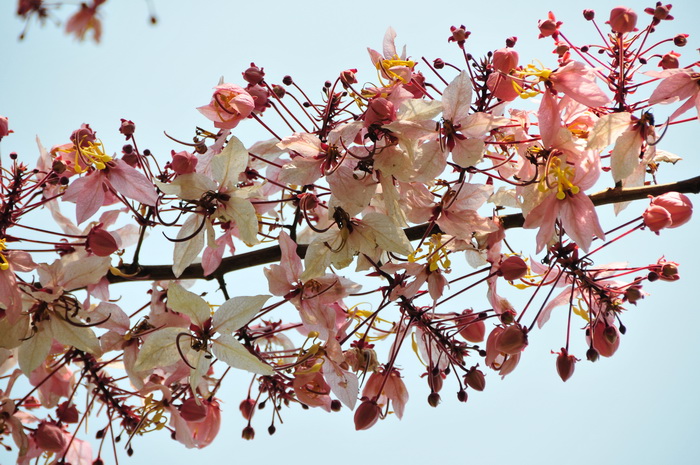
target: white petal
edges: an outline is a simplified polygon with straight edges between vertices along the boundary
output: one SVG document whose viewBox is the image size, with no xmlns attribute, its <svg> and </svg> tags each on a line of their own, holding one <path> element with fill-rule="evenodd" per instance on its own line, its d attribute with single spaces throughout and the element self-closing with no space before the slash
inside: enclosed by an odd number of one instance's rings
<svg viewBox="0 0 700 465">
<path fill-rule="evenodd" d="M 199 296 L 191 292 L 187 291 L 180 285 L 176 283 L 170 283 L 167 294 L 168 298 L 168 306 L 177 312 L 182 313 L 190 317 L 193 323 L 201 327 L 206 320 L 210 318 L 211 314 L 210 308 L 206 301 Z"/>
<path fill-rule="evenodd" d="M 224 302 L 215 313 L 212 320 L 212 326 L 218 333 L 225 334 L 231 334 L 246 324 L 249 323 L 256 314 L 263 306 L 271 296 L 267 295 L 258 295 L 254 296 L 245 296 L 235 297 Z"/>
<path fill-rule="evenodd" d="M 228 364 L 229 366 L 264 375 L 273 375 L 274 371 L 271 366 L 264 363 L 258 358 L 252 354 L 239 342 L 233 336 L 221 334 L 213 343 L 212 349 L 217 358 Z"/>
</svg>

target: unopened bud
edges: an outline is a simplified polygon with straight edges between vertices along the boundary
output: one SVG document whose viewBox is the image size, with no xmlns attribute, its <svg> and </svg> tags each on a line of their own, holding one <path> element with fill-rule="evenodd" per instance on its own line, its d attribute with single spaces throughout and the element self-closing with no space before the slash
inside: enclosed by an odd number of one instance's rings
<svg viewBox="0 0 700 465">
<path fill-rule="evenodd" d="M 349 69 L 342 71 L 340 75 L 340 79 L 343 85 L 348 86 L 349 86 L 358 82 L 356 78 L 357 69 Z"/>
<path fill-rule="evenodd" d="M 499 273 L 508 281 L 515 281 L 525 276 L 528 271 L 528 267 L 525 261 L 521 257 L 514 255 L 502 261 L 499 267 Z"/>
<path fill-rule="evenodd" d="M 194 173 L 198 162 L 198 158 L 193 154 L 186 151 L 177 152 L 171 151 L 172 160 L 170 164 L 171 167 L 176 174 L 180 175 Z"/>
<path fill-rule="evenodd" d="M 598 360 L 599 356 L 598 351 L 591 347 L 587 350 L 586 355 L 587 360 L 592 362 L 596 362 Z"/>
<path fill-rule="evenodd" d="M 272 87 L 273 92 L 278 99 L 282 99 L 286 94 L 286 89 L 283 87 L 275 84 Z"/>
<path fill-rule="evenodd" d="M 620 6 L 612 9 L 610 13 L 610 19 L 606 23 L 610 25 L 613 31 L 622 34 L 636 31 L 637 14 L 630 8 Z"/>
<path fill-rule="evenodd" d="M 91 229 L 86 238 L 85 248 L 97 256 L 102 257 L 106 257 L 117 251 L 119 248 L 117 241 L 112 234 L 101 228 L 102 224 L 100 223 Z"/>
<path fill-rule="evenodd" d="M 239 408 L 243 417 L 247 420 L 251 419 L 255 410 L 255 406 L 256 404 L 255 400 L 251 398 L 248 398 L 240 403 Z"/>
<path fill-rule="evenodd" d="M 274 425 L 270 425 L 268 428 L 268 433 L 269 435 L 273 435 L 276 431 L 276 427 Z"/>
<path fill-rule="evenodd" d="M 440 395 L 436 392 L 431 392 L 429 396 L 428 397 L 428 402 L 431 407 L 436 407 L 440 404 L 441 399 Z"/>
<path fill-rule="evenodd" d="M 584 10 L 583 11 L 583 15 L 586 20 L 589 21 L 593 20 L 595 16 L 595 11 L 591 9 L 586 9 Z"/>
<path fill-rule="evenodd" d="M 366 400 L 360 404 L 356 411 L 354 418 L 355 427 L 356 431 L 369 429 L 378 421 L 381 411 L 381 410 L 375 401 Z"/>
<path fill-rule="evenodd" d="M 661 60 L 659 66 L 664 69 L 675 69 L 679 67 L 679 62 L 678 57 L 681 55 L 672 51 L 663 55 Z"/>
<path fill-rule="evenodd" d="M 75 405 L 69 402 L 70 401 L 65 401 L 57 407 L 57 415 L 59 420 L 64 423 L 77 423 L 79 420 L 79 413 Z"/>
<path fill-rule="evenodd" d="M 445 65 L 445 64 L 444 60 L 440 58 L 436 58 L 433 62 L 433 67 L 436 69 L 443 69 Z"/>
<path fill-rule="evenodd" d="M 333 412 L 337 412 L 341 410 L 342 406 L 341 402 L 339 400 L 335 399 L 331 401 L 331 403 L 330 407 Z"/>
<path fill-rule="evenodd" d="M 287 75 L 285 76 L 284 76 L 282 81 L 284 85 L 285 85 L 289 86 L 293 84 L 293 80 L 291 76 Z"/>
<path fill-rule="evenodd" d="M 506 47 L 511 48 L 515 46 L 518 40 L 516 36 L 511 36 L 506 39 Z"/>
<path fill-rule="evenodd" d="M 457 396 L 458 400 L 461 402 L 467 402 L 468 398 L 468 395 L 466 391 L 462 389 L 463 390 L 458 391 Z"/>
<path fill-rule="evenodd" d="M 564 383 L 573 375 L 575 366 L 576 359 L 573 355 L 569 355 L 566 349 L 562 348 L 556 359 L 556 366 L 557 372 Z"/>
<path fill-rule="evenodd" d="M 687 40 L 688 34 L 679 34 L 675 36 L 673 40 L 674 44 L 678 47 L 682 47 L 686 45 L 687 45 Z"/>
<path fill-rule="evenodd" d="M 119 130 L 119 132 L 126 136 L 126 140 L 130 139 L 133 135 L 135 131 L 135 124 L 133 121 L 129 120 L 121 119 L 121 124 Z"/>
<path fill-rule="evenodd" d="M 41 450 L 51 452 L 61 452 L 66 448 L 68 441 L 66 434 L 60 427 L 53 423 L 41 422 L 37 428 L 34 434 L 37 447 Z"/>
<path fill-rule="evenodd" d="M 464 375 L 464 379 L 468 386 L 477 391 L 483 391 L 485 388 L 485 376 L 483 372 L 479 370 L 474 366 Z"/>
<path fill-rule="evenodd" d="M 263 81 L 265 73 L 262 68 L 258 68 L 254 63 L 251 63 L 249 68 L 245 70 L 242 74 L 244 80 L 250 84 L 255 85 L 259 84 Z"/>
<path fill-rule="evenodd" d="M 242 431 L 242 438 L 246 440 L 250 440 L 254 439 L 255 435 L 255 431 L 252 426 L 248 425 Z"/>
</svg>

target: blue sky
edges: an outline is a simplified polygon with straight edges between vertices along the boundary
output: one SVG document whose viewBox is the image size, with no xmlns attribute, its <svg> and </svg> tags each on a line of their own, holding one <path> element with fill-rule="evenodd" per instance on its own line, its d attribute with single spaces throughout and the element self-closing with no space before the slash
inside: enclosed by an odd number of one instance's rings
<svg viewBox="0 0 700 465">
<path fill-rule="evenodd" d="M 379 48 L 388 25 L 398 31 L 397 44 L 407 44 L 409 56 L 458 60 L 458 49 L 447 41 L 450 26 L 464 24 L 472 32 L 467 49 L 476 56 L 503 46 L 506 37 L 517 35 L 521 64 L 537 59 L 554 68 L 551 41 L 538 41 L 536 23 L 552 8 L 568 37 L 578 43 L 596 42 L 595 31 L 581 16 L 582 7 L 595 9 L 602 25 L 613 3 L 602 1 L 568 4 L 512 2 L 337 2 L 175 2 L 155 1 L 159 25 L 150 27 L 145 2 L 112 0 L 105 5 L 103 44 L 77 43 L 49 23 L 42 29 L 33 24 L 24 42 L 16 41 L 22 26 L 14 17 L 14 1 L 0 5 L 0 33 L 4 65 L 0 73 L 0 115 L 8 116 L 15 133 L 2 141 L 0 153 L 17 152 L 30 163 L 38 156 L 34 139 L 38 135 L 46 146 L 66 143 L 71 132 L 82 123 L 90 123 L 110 151 L 119 151 L 124 139 L 117 131 L 120 117 L 136 122 L 139 147 L 150 149 L 163 160 L 175 146 L 162 135 L 162 130 L 186 140 L 195 126 L 212 127 L 194 108 L 206 104 L 220 76 L 242 85 L 240 74 L 252 61 L 265 68 L 269 81 L 278 82 L 289 73 L 310 94 L 345 68 L 360 68 L 366 80 L 372 79 L 366 47 Z M 553 351 L 563 344 L 565 317 L 556 314 L 544 329 L 533 336 L 518 369 L 504 380 L 489 372 L 485 393 L 471 393 L 467 404 L 457 403 L 454 384 L 446 383 L 442 403 L 436 410 L 427 405 L 428 389 L 409 350 L 403 361 L 411 396 L 403 421 L 390 417 L 366 432 L 355 432 L 350 412 L 287 410 L 275 436 L 267 437 L 266 409 L 256 415 L 257 438 L 249 443 L 239 438 L 244 422 L 237 411 L 250 378 L 240 373 L 223 388 L 224 425 L 219 437 L 207 450 L 190 451 L 161 433 L 135 440 L 135 456 L 123 463 L 170 463 L 248 461 L 297 464 L 322 461 L 342 465 L 356 462 L 416 464 L 426 462 L 495 464 L 514 463 L 611 464 L 700 463 L 700 452 L 694 444 L 700 425 L 700 402 L 697 395 L 698 338 L 696 286 L 700 279 L 696 243 L 700 220 L 694 219 L 681 229 L 663 231 L 659 238 L 644 230 L 597 261 L 629 260 L 636 264 L 653 263 L 662 255 L 681 263 L 681 281 L 644 286 L 651 295 L 629 311 L 624 321 L 628 330 L 615 357 L 594 363 L 579 362 L 574 377 L 564 384 L 555 373 Z M 670 131 L 660 148 L 676 153 L 685 160 L 661 173 L 662 183 L 700 174 L 695 135 L 700 124 L 696 120 L 677 132 Z M 689 46 L 679 50 L 683 65 L 697 59 L 699 7 L 695 1 L 674 2 L 676 20 L 659 25 L 659 37 L 691 33 Z M 233 133 L 248 144 L 268 136 L 252 122 L 244 122 Z M 260 268 L 232 278 L 249 289 L 266 289 Z M 611 208 L 600 209 L 606 229 L 616 225 Z M 629 1 L 645 22 L 643 7 L 653 4 Z M 153 264 L 170 255 L 169 249 L 153 254 Z M 577 355 L 583 357 L 583 342 L 579 339 Z"/>
</svg>

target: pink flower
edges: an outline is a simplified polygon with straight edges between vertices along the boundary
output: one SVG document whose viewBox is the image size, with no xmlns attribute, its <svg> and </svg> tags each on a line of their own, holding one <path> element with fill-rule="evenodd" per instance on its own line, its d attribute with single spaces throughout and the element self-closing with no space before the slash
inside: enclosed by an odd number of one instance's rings
<svg viewBox="0 0 700 465">
<path fill-rule="evenodd" d="M 679 101 L 686 100 L 669 118 L 673 120 L 694 106 L 700 115 L 700 73 L 691 68 L 680 68 L 678 69 L 670 69 L 659 72 L 648 72 L 644 74 L 664 79 L 653 92 L 649 99 L 649 104 L 653 106 L 657 104 L 667 104 Z"/>
<path fill-rule="evenodd" d="M 489 75 L 487 82 L 487 86 L 494 96 L 505 101 L 511 101 L 516 99 L 519 95 L 518 91 L 514 88 L 513 83 L 514 77 L 510 76 L 518 67 L 519 55 L 513 48 L 507 47 L 494 51 L 493 56 L 493 67 L 495 72 Z"/>
<path fill-rule="evenodd" d="M 637 19 L 637 14 L 632 9 L 621 6 L 611 10 L 610 15 L 610 19 L 605 23 L 610 25 L 613 31 L 622 34 L 637 31 L 636 25 Z"/>
<path fill-rule="evenodd" d="M 0 141 L 4 137 L 13 132 L 13 131 L 9 129 L 8 120 L 8 118 L 4 116 L 0 116 Z"/>
<path fill-rule="evenodd" d="M 89 6 L 85 3 L 81 3 L 81 9 L 70 18 L 66 24 L 66 33 L 75 35 L 78 40 L 84 40 L 88 31 L 92 30 L 92 35 L 95 42 L 99 42 L 101 37 L 102 29 L 101 22 L 97 17 L 97 8 L 107 0 L 94 0 L 93 4 Z"/>
<path fill-rule="evenodd" d="M 97 169 L 85 176 L 73 181 L 65 192 L 63 200 L 76 203 L 76 214 L 78 223 L 82 223 L 94 214 L 101 206 L 116 202 L 113 194 L 118 193 L 146 205 L 155 206 L 157 199 L 156 191 L 150 181 L 142 174 L 120 159 L 108 161 L 104 169 Z"/>
<path fill-rule="evenodd" d="M 219 431 L 221 422 L 221 411 L 219 404 L 216 400 L 201 400 L 198 405 L 193 397 L 184 401 L 179 410 L 174 408 L 170 408 L 171 414 L 171 419 L 170 423 L 175 429 L 175 439 L 189 448 L 203 448 L 209 445 L 216 437 Z"/>
<path fill-rule="evenodd" d="M 396 369 L 392 369 L 388 374 L 383 369 L 373 373 L 369 378 L 363 390 L 363 398 L 375 399 L 378 405 L 382 408 L 387 405 L 390 400 L 394 411 L 400 420 L 403 415 L 405 405 L 409 399 L 409 395 L 399 373 Z"/>
<path fill-rule="evenodd" d="M 680 226 L 689 221 L 692 215 L 692 204 L 690 200 L 686 195 L 676 192 L 668 192 L 651 199 L 651 206 L 660 207 L 668 212 L 672 223 L 667 227 L 674 228 Z"/>
<path fill-rule="evenodd" d="M 556 21 L 555 15 L 550 11 L 548 14 L 548 19 L 544 20 L 540 20 L 538 23 L 538 27 L 540 31 L 538 38 L 542 38 L 551 36 L 556 40 L 558 37 L 559 28 L 563 23 L 560 21 Z"/>
<path fill-rule="evenodd" d="M 231 129 L 237 126 L 239 122 L 249 116 L 256 106 L 253 98 L 245 89 L 233 84 L 224 83 L 220 85 L 216 86 L 210 104 L 197 108 L 204 116 L 214 122 L 214 127 L 225 129 Z"/>
<path fill-rule="evenodd" d="M 172 160 L 170 165 L 174 172 L 179 175 L 193 173 L 195 172 L 198 161 L 198 158 L 192 153 L 185 151 L 177 152 L 177 153 L 173 150 L 171 153 Z"/>
</svg>

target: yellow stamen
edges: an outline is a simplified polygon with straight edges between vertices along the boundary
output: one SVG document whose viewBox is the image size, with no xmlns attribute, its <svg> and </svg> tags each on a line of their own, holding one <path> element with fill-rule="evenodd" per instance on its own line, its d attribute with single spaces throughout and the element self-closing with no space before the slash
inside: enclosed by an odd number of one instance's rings
<svg viewBox="0 0 700 465">
<path fill-rule="evenodd" d="M 78 145 L 80 146 L 75 146 L 75 162 L 74 171 L 79 174 L 83 173 L 93 166 L 99 170 L 104 170 L 106 167 L 106 163 L 112 160 L 112 157 L 106 154 L 102 141 L 92 142 L 87 141 L 87 146 Z M 79 164 L 83 163 L 84 167 Z"/>
<path fill-rule="evenodd" d="M 375 65 L 378 70 L 382 69 L 388 77 L 394 81 L 400 81 L 404 84 L 408 82 L 403 77 L 391 70 L 392 67 L 405 67 L 413 69 L 416 63 L 410 60 L 401 60 L 398 56 L 394 55 L 391 59 L 385 59 L 378 62 Z"/>
<path fill-rule="evenodd" d="M 408 256 L 408 260 L 410 263 L 414 263 L 426 257 L 431 272 L 437 271 L 441 266 L 447 273 L 451 266 L 451 262 L 448 257 L 448 253 L 444 247 L 442 240 L 442 234 L 433 234 L 428 243 L 429 249 L 427 254 L 416 256 L 416 253 L 420 253 L 424 250 L 420 247 L 413 253 Z"/>
<path fill-rule="evenodd" d="M 1 252 L 5 251 L 7 247 L 6 248 L 5 242 L 6 244 L 6 239 L 0 239 L 0 270 L 7 270 L 9 267 L 9 263 L 6 258 Z"/>
<path fill-rule="evenodd" d="M 532 64 L 527 65 L 527 67 L 522 70 L 514 71 L 513 75 L 522 79 L 520 84 L 517 79 L 512 79 L 511 83 L 515 91 L 519 94 L 521 98 L 525 99 L 539 95 L 540 91 L 537 87 L 538 83 L 550 81 L 549 80 L 553 70 L 546 68 L 540 63 L 541 69 Z M 529 80 L 532 77 L 537 78 Z"/>
<path fill-rule="evenodd" d="M 562 163 L 559 156 L 550 155 L 545 173 L 538 185 L 538 190 L 543 193 L 556 188 L 557 192 L 555 195 L 558 200 L 563 200 L 567 197 L 567 193 L 576 194 L 580 193 L 580 188 L 572 183 L 575 173 L 574 167 L 566 165 L 562 168 Z"/>
</svg>

